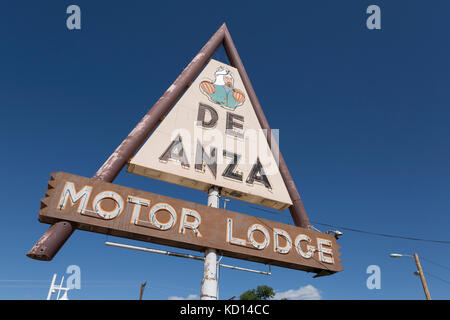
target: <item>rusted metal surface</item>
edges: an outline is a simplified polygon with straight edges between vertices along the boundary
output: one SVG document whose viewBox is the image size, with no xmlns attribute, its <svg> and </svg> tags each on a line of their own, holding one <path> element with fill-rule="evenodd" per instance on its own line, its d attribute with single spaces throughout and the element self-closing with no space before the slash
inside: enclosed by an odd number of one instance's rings
<svg viewBox="0 0 450 320">
<path fill-rule="evenodd" d="M 203 252 L 208 248 L 214 249 L 220 255 L 289 268 L 318 273 L 323 270 L 333 273 L 342 270 L 338 250 L 339 246 L 333 236 L 311 230 L 221 209 L 159 195 L 152 193 L 65 173 L 60 172 L 52 174 L 54 187 L 47 191 L 47 197 L 42 199 L 42 208 L 39 212 L 39 220 L 44 223 L 54 223 L 63 219 L 72 223 L 79 229 L 83 230 Z M 281 229 L 290 237 L 291 247 L 285 252 L 281 249 L 289 247 L 287 239 L 280 236 Z M 110 207 L 102 201 L 111 200 L 114 195 L 119 201 Z M 116 208 L 121 208 L 113 214 L 105 215 L 103 211 L 114 212 Z M 169 208 L 173 211 L 172 218 L 164 208 Z M 182 216 L 185 211 L 191 212 L 190 217 Z M 97 198 L 103 194 L 108 194 L 101 201 Z M 72 193 L 67 191 L 69 185 L 73 185 Z M 131 199 L 141 199 L 139 203 Z M 164 229 L 161 224 L 168 226 Z"/>
<path fill-rule="evenodd" d="M 144 142 L 160 121 L 199 73 L 222 42 L 225 28 L 223 24 L 209 41 L 205 45 L 162 96 L 147 113 L 123 142 L 119 146 L 93 177 L 105 181 L 112 182 L 116 176 L 127 162 Z"/>
<path fill-rule="evenodd" d="M 108 182 L 112 182 L 127 162 L 142 144 L 170 109 L 175 101 L 179 98 L 212 56 L 218 47 L 223 44 L 231 63 L 238 69 L 254 106 L 259 121 L 262 127 L 267 130 L 268 142 L 271 146 L 271 134 L 270 127 L 265 116 L 232 40 L 227 28 L 224 23 L 205 45 L 162 96 L 141 120 L 138 124 L 122 143 L 118 147 L 97 172 L 93 178 Z M 71 235 L 75 227 L 70 221 L 60 221 L 57 227 L 51 227 L 27 254 L 29 258 L 50 261 Z M 279 168 L 293 203 L 289 209 L 296 226 L 309 228 L 310 224 L 304 207 L 292 178 L 282 156 L 278 151 L 278 146 L 273 145 L 274 155 L 279 157 Z"/>
<path fill-rule="evenodd" d="M 141 120 L 137 125 L 95 174 L 94 178 L 104 181 L 112 182 L 127 162 L 142 144 L 170 109 L 175 101 L 182 95 L 184 91 L 194 79 L 204 66 L 222 42 L 224 35 L 225 25 L 222 25 L 178 77 L 162 96 Z M 56 228 L 50 228 L 27 254 L 28 257 L 39 260 L 50 261 L 74 231 L 66 232 L 66 229 Z M 49 248 L 56 249 L 50 251 Z"/>
<path fill-rule="evenodd" d="M 278 148 L 278 145 L 272 141 L 271 133 L 271 129 L 259 102 L 250 80 L 229 32 L 225 25 L 224 27 L 224 40 L 223 44 L 229 59 L 232 65 L 237 68 L 239 72 L 255 111 L 262 128 L 267 131 L 267 140 L 269 145 L 272 149 L 274 155 L 279 161 L 279 169 L 289 193 L 293 204 L 289 209 L 295 225 L 306 228 L 310 228 L 310 223 L 302 201 L 282 155 Z"/>
<path fill-rule="evenodd" d="M 75 229 L 74 225 L 68 221 L 58 221 L 52 225 L 36 243 L 30 250 L 27 254 L 28 257 L 37 260 L 48 261 L 52 260 L 54 256 L 64 244 L 70 236 L 71 236 Z M 55 182 L 52 177 L 48 184 L 48 189 L 46 192 L 46 196 L 48 196 L 49 192 L 55 187 Z M 43 206 L 41 203 L 41 209 Z"/>
<path fill-rule="evenodd" d="M 50 261 L 74 231 L 75 229 L 71 223 L 67 221 L 59 221 L 52 225 L 48 230 L 28 253 L 27 256 L 34 259 L 46 261 Z"/>
</svg>

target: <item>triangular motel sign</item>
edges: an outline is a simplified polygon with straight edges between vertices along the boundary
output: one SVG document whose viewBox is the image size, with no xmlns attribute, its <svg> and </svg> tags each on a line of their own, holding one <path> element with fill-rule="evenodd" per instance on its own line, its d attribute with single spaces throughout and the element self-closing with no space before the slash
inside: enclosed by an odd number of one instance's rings
<svg viewBox="0 0 450 320">
<path fill-rule="evenodd" d="M 38 221 L 52 225 L 27 254 L 30 258 L 47 261 L 52 259 L 75 229 L 84 230 L 193 250 L 202 251 L 209 248 L 219 251 L 221 255 L 325 275 L 342 271 L 339 249 L 335 236 L 312 229 L 298 192 L 267 121 L 226 25 L 223 24 L 92 178 L 61 172 L 52 173 L 45 196 L 41 201 Z M 204 191 L 216 186 L 224 196 L 279 210 L 289 208 L 294 225 L 285 224 L 223 209 L 215 208 L 111 183 L 124 166 L 132 173 Z M 210 58 L 220 45 L 224 47 L 231 65 Z"/>
</svg>

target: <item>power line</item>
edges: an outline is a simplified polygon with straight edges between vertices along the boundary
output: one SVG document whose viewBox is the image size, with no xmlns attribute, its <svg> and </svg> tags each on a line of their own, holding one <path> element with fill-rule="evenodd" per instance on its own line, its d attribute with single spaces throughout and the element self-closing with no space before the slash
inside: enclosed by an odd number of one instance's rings
<svg viewBox="0 0 450 320">
<path fill-rule="evenodd" d="M 313 221 L 310 221 L 314 224 L 334 228 L 340 229 L 348 231 L 355 232 L 372 235 L 377 236 L 407 240 L 427 242 L 437 243 L 444 244 L 450 244 L 450 241 L 442 240 L 425 239 L 421 238 L 406 236 L 389 234 L 374 232 L 347 227 L 339 226 Z M 265 212 L 285 218 L 289 218 L 287 216 L 265 209 L 260 208 L 255 206 L 245 205 L 254 209 Z"/>
<path fill-rule="evenodd" d="M 432 261 L 423 257 L 421 257 L 421 259 L 428 262 L 440 267 L 450 271 L 450 268 L 446 266 L 440 264 Z"/>
<path fill-rule="evenodd" d="M 432 274 L 428 272 L 423 271 L 423 273 L 427 274 L 427 275 L 437 279 L 445 283 L 450 285 L 450 282 L 444 279 Z"/>
<path fill-rule="evenodd" d="M 397 235 L 389 234 L 374 232 L 352 228 L 327 224 L 319 222 L 311 221 L 314 224 L 348 231 L 355 232 L 377 236 L 393 238 L 408 240 L 428 242 L 444 244 L 450 244 L 450 241 L 440 240 L 425 239 L 421 238 Z M 254 209 L 275 215 L 279 217 L 286 218 L 290 218 L 285 215 L 278 213 L 265 209 L 249 205 L 245 205 Z M 423 271 L 428 275 L 445 283 L 450 285 L 450 282 L 440 277 L 430 273 Z M 422 257 L 422 259 L 428 262 L 450 271 L 450 268 Z"/>
<path fill-rule="evenodd" d="M 319 225 L 331 227 L 349 231 L 367 234 L 378 236 L 408 240 L 418 241 L 429 242 L 444 244 L 450 244 L 450 241 L 440 240 L 436 240 L 419 238 L 406 236 L 388 234 L 373 232 L 362 230 L 351 228 L 339 226 L 335 226 L 333 225 L 316 222 L 312 222 Z"/>
</svg>

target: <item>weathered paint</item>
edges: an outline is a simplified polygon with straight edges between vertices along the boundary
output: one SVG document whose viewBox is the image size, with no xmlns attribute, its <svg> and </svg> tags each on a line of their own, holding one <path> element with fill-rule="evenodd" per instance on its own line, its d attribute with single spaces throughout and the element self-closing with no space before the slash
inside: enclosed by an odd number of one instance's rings
<svg viewBox="0 0 450 320">
<path fill-rule="evenodd" d="M 209 248 L 225 256 L 318 273 L 324 269 L 332 273 L 342 270 L 338 250 L 339 246 L 333 236 L 311 230 L 221 209 L 147 192 L 66 173 L 52 173 L 52 188 L 46 192 L 47 197 L 42 199 L 42 208 L 39 212 L 39 221 L 46 223 L 53 223 L 63 220 L 68 221 L 78 229 L 198 251 L 204 252 Z M 124 201 L 124 206 L 121 212 L 110 219 L 105 219 L 104 215 L 93 207 L 93 199 L 106 191 L 119 195 Z M 92 191 L 83 212 L 78 211 L 80 199 L 74 203 L 68 201 L 65 207 L 61 208 L 59 202 L 67 182 L 73 183 L 75 194 L 87 186 L 92 186 Z M 197 212 L 200 218 L 196 228 L 198 232 L 188 228 L 184 230 L 180 226 L 183 208 Z M 274 236 L 287 233 L 294 243 L 286 253 L 275 249 L 288 247 L 283 237 L 279 237 L 275 246 Z M 154 212 L 158 221 L 152 219 L 152 208 L 158 208 Z M 113 212 L 115 205 L 113 204 L 104 210 Z M 230 235 L 243 241 L 229 241 Z"/>
<path fill-rule="evenodd" d="M 93 177 L 103 181 L 112 182 L 127 162 L 170 109 L 174 102 L 178 99 L 222 43 L 232 65 L 238 69 L 245 87 L 249 95 L 262 128 L 267 130 L 267 140 L 273 151 L 275 158 L 279 157 L 279 168 L 293 204 L 289 207 L 295 226 L 310 228 L 310 224 L 304 207 L 292 178 L 277 145 L 272 145 L 271 131 L 256 95 L 226 25 L 223 24 L 188 65 L 164 94 L 147 113 L 131 133 L 113 153 Z M 75 230 L 75 226 L 59 221 L 57 226 L 50 227 L 37 243 L 32 247 L 27 256 L 34 259 L 50 261 Z"/>
<path fill-rule="evenodd" d="M 223 46 L 232 65 L 238 69 L 243 82 L 261 126 L 261 127 L 267 131 L 267 139 L 268 143 L 271 148 L 275 158 L 278 158 L 279 168 L 293 204 L 289 208 L 292 217 L 295 225 L 306 228 L 310 228 L 310 223 L 305 209 L 295 184 L 277 144 L 273 140 L 271 134 L 271 129 L 260 104 L 259 100 L 256 95 L 255 91 L 247 74 L 244 66 L 230 34 L 227 28 L 225 26 L 224 33 Z"/>
<path fill-rule="evenodd" d="M 229 95 L 234 90 L 240 90 L 245 97 L 247 94 L 237 69 L 217 60 L 211 59 L 205 67 L 159 125 L 129 162 L 127 168 L 128 172 L 200 190 L 207 192 L 211 185 L 221 187 L 221 195 L 243 201 L 280 210 L 284 210 L 291 206 L 292 202 L 275 159 L 270 149 L 251 102 L 247 99 L 233 110 L 214 101 L 201 90 L 201 82 L 216 81 L 210 85 L 223 89 L 222 80 L 217 77 L 228 77 L 232 82 L 232 88 L 227 87 Z"/>
<path fill-rule="evenodd" d="M 204 268 L 203 273 L 203 278 L 201 284 L 201 291 L 200 300 L 218 300 L 218 290 L 217 267 L 217 255 L 216 250 L 209 248 L 205 252 Z M 218 187 L 214 186 L 215 187 L 211 187 L 208 193 L 208 199 L 207 203 L 208 207 L 219 208 L 220 200 L 220 192 Z"/>
</svg>

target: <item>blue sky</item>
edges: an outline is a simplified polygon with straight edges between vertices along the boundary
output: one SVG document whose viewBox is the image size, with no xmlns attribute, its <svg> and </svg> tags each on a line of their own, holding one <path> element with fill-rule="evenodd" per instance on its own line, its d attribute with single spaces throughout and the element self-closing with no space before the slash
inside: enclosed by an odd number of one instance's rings
<svg viewBox="0 0 450 320">
<path fill-rule="evenodd" d="M 271 127 L 280 129 L 280 147 L 298 188 L 311 221 L 331 224 L 377 232 L 449 241 L 450 173 L 450 89 L 449 3 L 445 1 L 356 1 L 229 1 L 222 4 L 200 1 L 151 2 L 137 1 L 78 1 L 2 1 L 0 9 L 0 124 L 2 159 L 0 192 L 1 210 L 0 239 L 2 254 L 0 269 L 0 299 L 45 299 L 53 272 L 62 277 L 68 265 L 79 264 L 82 274 L 82 289 L 69 291 L 71 299 L 137 299 L 140 282 L 149 281 L 143 298 L 154 299 L 199 295 L 203 267 L 202 262 L 105 247 L 105 235 L 76 231 L 52 262 L 42 262 L 24 256 L 49 226 L 37 222 L 39 199 L 44 196 L 50 172 L 63 171 L 88 177 L 92 176 L 223 22 L 227 24 Z M 340 241 L 344 271 L 329 277 L 312 279 L 312 274 L 274 267 L 270 276 L 220 269 L 220 298 L 225 299 L 261 284 L 271 285 L 278 293 L 312 286 L 322 299 L 424 299 L 423 291 L 412 259 L 389 259 L 390 252 L 415 253 L 445 266 L 450 266 L 450 245 L 378 237 L 346 231 Z M 205 193 L 121 172 L 115 183 L 195 202 L 206 203 Z M 230 210 L 291 223 L 288 211 L 277 216 L 258 211 L 234 200 L 227 206 Z M 72 4 L 80 5 L 82 14 L 82 30 L 70 32 L 66 27 L 66 7 Z M 367 30 L 365 9 L 372 4 L 380 5 L 382 30 Z M 427 277 L 432 299 L 448 299 L 449 284 L 432 277 Z M 381 290 L 368 290 L 366 269 L 370 264 L 381 267 Z M 450 271 L 422 260 L 424 271 L 450 281 Z M 224 257 L 223 263 L 264 270 L 266 266 Z M 127 243 L 179 251 L 167 247 L 122 240 Z M 220 60 L 226 58 L 222 49 L 214 57 Z M 329 230 L 316 224 L 321 231 Z"/>
</svg>

